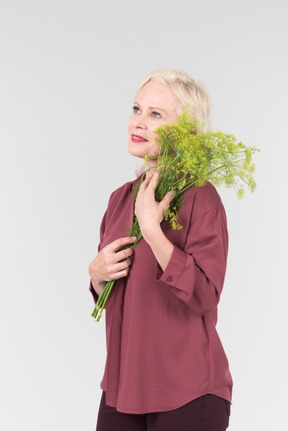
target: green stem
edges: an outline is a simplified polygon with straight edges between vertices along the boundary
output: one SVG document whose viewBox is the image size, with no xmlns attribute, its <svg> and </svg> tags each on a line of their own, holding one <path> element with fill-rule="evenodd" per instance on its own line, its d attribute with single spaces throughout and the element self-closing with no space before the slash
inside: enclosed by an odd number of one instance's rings
<svg viewBox="0 0 288 431">
<path fill-rule="evenodd" d="M 91 315 L 93 317 L 96 319 L 97 316 L 100 309 L 100 313 L 102 316 L 102 312 L 107 300 L 109 295 L 112 288 L 115 283 L 115 279 L 111 281 L 107 282 L 101 294 L 98 299 L 97 303 L 95 306 L 93 311 Z"/>
<path fill-rule="evenodd" d="M 102 315 L 103 310 L 105 306 L 111 291 L 115 283 L 115 280 L 112 281 L 108 283 L 107 291 L 104 298 L 103 303 L 101 307 L 100 312 L 96 320 L 98 323 Z"/>
<path fill-rule="evenodd" d="M 243 176 L 240 175 L 238 171 L 231 166 L 231 170 L 243 181 L 247 184 L 248 184 L 247 178 L 246 180 Z"/>
</svg>

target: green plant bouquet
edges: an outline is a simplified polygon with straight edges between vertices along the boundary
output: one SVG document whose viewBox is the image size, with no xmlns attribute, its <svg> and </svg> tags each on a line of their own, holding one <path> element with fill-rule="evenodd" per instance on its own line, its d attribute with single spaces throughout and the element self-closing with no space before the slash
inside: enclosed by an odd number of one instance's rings
<svg viewBox="0 0 288 431">
<path fill-rule="evenodd" d="M 178 209 L 182 204 L 184 191 L 193 186 L 202 187 L 208 181 L 217 187 L 223 184 L 229 188 L 234 188 L 240 200 L 245 194 L 244 183 L 252 193 L 257 188 L 253 176 L 255 165 L 252 161 L 252 154 L 260 150 L 254 147 L 245 146 L 242 142 L 238 142 L 234 135 L 224 133 L 220 130 L 203 132 L 204 124 L 199 125 L 197 121 L 190 117 L 185 108 L 182 115 L 178 117 L 178 123 L 164 124 L 153 131 L 160 137 L 156 141 L 161 148 L 160 154 L 157 158 L 157 167 L 160 171 L 159 181 L 155 193 L 155 200 L 160 202 L 168 191 L 173 191 L 173 198 L 168 207 L 165 214 L 165 220 L 168 220 L 173 230 L 183 228 L 178 222 Z M 110 293 L 115 283 L 115 280 L 106 283 L 105 287 L 91 315 L 99 321 Z M 128 245 L 124 248 L 136 246 L 142 237 L 141 232 L 137 218 L 134 213 L 131 227 L 127 229 L 129 236 L 136 236 L 136 240 L 132 245 Z M 132 191 L 132 197 L 135 202 L 141 184 L 147 171 L 156 167 L 152 167 L 145 172 Z M 145 162 L 150 161 L 146 155 Z"/>
</svg>

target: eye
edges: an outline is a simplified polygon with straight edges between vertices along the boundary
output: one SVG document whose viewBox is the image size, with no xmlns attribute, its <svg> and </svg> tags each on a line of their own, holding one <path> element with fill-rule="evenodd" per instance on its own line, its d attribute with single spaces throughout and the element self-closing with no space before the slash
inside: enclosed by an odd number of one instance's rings
<svg viewBox="0 0 288 431">
<path fill-rule="evenodd" d="M 161 118 L 161 116 L 158 112 L 154 111 L 153 110 L 152 115 L 154 118 Z"/>
<path fill-rule="evenodd" d="M 139 113 L 137 112 L 140 111 L 139 106 L 138 108 L 135 104 L 133 107 L 134 108 L 132 108 L 135 113 Z"/>
</svg>

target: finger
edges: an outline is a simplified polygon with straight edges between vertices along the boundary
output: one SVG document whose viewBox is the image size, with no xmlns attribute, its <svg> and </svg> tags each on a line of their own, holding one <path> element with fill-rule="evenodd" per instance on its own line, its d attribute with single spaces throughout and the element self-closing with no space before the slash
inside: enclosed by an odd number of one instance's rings
<svg viewBox="0 0 288 431">
<path fill-rule="evenodd" d="M 160 171 L 158 166 L 153 166 L 153 167 L 146 171 L 145 176 L 146 174 L 145 179 L 145 181 L 150 181 L 156 173 L 159 173 Z"/>
<path fill-rule="evenodd" d="M 130 257 L 126 259 L 124 260 L 126 261 L 116 263 L 112 266 L 111 267 L 111 272 L 116 273 L 127 268 L 131 265 L 132 261 Z"/>
<path fill-rule="evenodd" d="M 153 169 L 152 169 L 148 171 L 146 171 L 145 178 L 141 184 L 139 188 L 139 191 L 145 191 L 150 182 L 150 181 L 153 176 Z"/>
<path fill-rule="evenodd" d="M 114 262 L 118 262 L 122 260 L 127 258 L 133 254 L 133 249 L 130 247 L 124 250 L 119 251 L 114 254 L 115 257 Z"/>
<path fill-rule="evenodd" d="M 119 238 L 108 245 L 107 246 L 107 250 L 113 252 L 115 252 L 119 250 L 125 246 L 129 244 L 133 244 L 136 240 L 136 237 L 132 237 L 128 236 L 129 237 L 125 237 Z"/>
<path fill-rule="evenodd" d="M 145 180 L 151 180 L 151 179 L 156 171 L 154 167 L 146 172 L 146 176 Z"/>
<path fill-rule="evenodd" d="M 162 200 L 159 204 L 159 205 L 161 208 L 161 209 L 166 211 L 166 210 L 168 207 L 173 198 L 174 195 L 172 191 L 170 191 L 167 193 L 166 194 Z"/>
<path fill-rule="evenodd" d="M 156 187 L 157 187 L 160 174 L 159 172 L 154 172 L 154 173 L 147 187 L 148 188 L 152 190 L 153 191 L 155 191 Z"/>
<path fill-rule="evenodd" d="M 121 271 L 120 271 L 112 275 L 112 277 L 107 281 L 117 280 L 119 279 L 127 276 L 129 271 L 129 268 L 128 268 Z"/>
<path fill-rule="evenodd" d="M 129 271 L 129 267 L 131 264 L 131 259 L 129 262 L 128 258 L 126 262 L 125 260 L 125 264 L 123 267 L 123 263 L 115 265 L 113 268 L 113 273 L 112 271 L 109 277 L 112 280 L 116 280 L 122 277 L 123 277 L 127 276 Z"/>
</svg>

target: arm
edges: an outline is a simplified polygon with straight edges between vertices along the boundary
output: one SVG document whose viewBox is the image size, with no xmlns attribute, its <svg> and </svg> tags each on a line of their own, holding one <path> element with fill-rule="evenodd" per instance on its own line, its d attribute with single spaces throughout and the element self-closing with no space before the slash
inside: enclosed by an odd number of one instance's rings
<svg viewBox="0 0 288 431">
<path fill-rule="evenodd" d="M 219 301 L 224 282 L 228 247 L 228 235 L 224 208 L 220 208 L 211 210 L 196 220 L 190 226 L 184 251 L 174 245 L 173 252 L 164 272 L 158 264 L 155 273 L 155 279 L 188 305 L 195 312 L 202 315 L 208 314 L 215 309 Z"/>
<path fill-rule="evenodd" d="M 93 297 L 95 305 L 96 304 L 99 298 L 99 297 L 103 290 L 105 286 L 105 282 L 104 281 L 104 286 L 102 281 L 102 285 L 99 285 L 96 280 L 93 280 L 91 276 L 89 286 L 89 290 Z M 98 247 L 98 253 L 100 252 L 101 246 L 102 245 L 105 228 L 107 215 L 107 209 L 102 219 L 100 227 L 100 241 Z M 88 271 L 89 273 L 89 269 L 88 267 Z"/>
<path fill-rule="evenodd" d="M 192 213 L 186 223 L 190 223 L 185 246 L 183 250 L 171 243 L 162 231 L 160 224 L 163 218 L 171 196 L 167 196 L 159 203 L 155 201 L 154 194 L 158 178 L 157 174 L 149 173 L 139 189 L 135 207 L 135 211 L 144 238 L 151 248 L 158 262 L 155 277 L 156 281 L 168 288 L 179 298 L 197 313 L 203 315 L 212 312 L 218 304 L 223 286 L 225 276 L 228 245 L 228 237 L 226 217 L 224 208 L 214 188 L 202 189 L 197 202 L 193 207 L 194 218 L 191 222 Z"/>
</svg>

